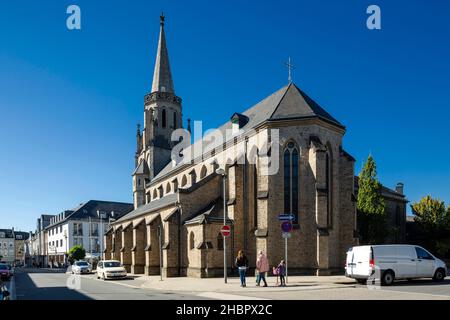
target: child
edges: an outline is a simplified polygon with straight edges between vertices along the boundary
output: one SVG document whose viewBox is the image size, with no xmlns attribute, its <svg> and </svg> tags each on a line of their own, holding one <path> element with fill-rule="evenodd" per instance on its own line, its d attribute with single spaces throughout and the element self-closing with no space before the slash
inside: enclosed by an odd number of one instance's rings
<svg viewBox="0 0 450 320">
<path fill-rule="evenodd" d="M 280 277 L 280 286 L 286 286 L 285 280 L 286 268 L 285 262 L 286 261 L 282 260 L 281 261 L 277 268 L 278 273 Z"/>
<path fill-rule="evenodd" d="M 272 271 L 274 276 L 276 276 L 276 285 L 280 284 L 279 283 L 279 276 L 278 269 L 277 267 L 273 267 Z"/>
</svg>

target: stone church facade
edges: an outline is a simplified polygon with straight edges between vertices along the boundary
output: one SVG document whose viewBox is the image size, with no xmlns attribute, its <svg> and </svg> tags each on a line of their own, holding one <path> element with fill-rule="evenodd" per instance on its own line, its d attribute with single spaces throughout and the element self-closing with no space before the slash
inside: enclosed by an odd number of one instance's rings
<svg viewBox="0 0 450 320">
<path fill-rule="evenodd" d="M 161 25 L 151 93 L 144 97 L 144 128 L 137 131 L 136 168 L 132 177 L 135 209 L 114 223 L 106 234 L 104 258 L 121 260 L 130 273 L 156 275 L 162 270 L 163 276 L 215 277 L 223 275 L 224 246 L 220 230 L 223 224 L 224 190 L 227 216 L 227 224 L 231 226 L 231 233 L 226 242 L 227 266 L 230 273 L 237 251 L 243 249 L 249 259 L 251 268 L 255 267 L 257 251 L 264 250 L 272 266 L 284 259 L 284 241 L 277 216 L 282 213 L 291 213 L 295 215 L 294 227 L 288 240 L 289 274 L 308 274 L 327 275 L 342 271 L 347 248 L 357 243 L 356 234 L 356 207 L 354 191 L 354 159 L 343 149 L 342 142 L 346 128 L 322 108 L 292 82 L 243 112 L 230 114 L 230 118 L 215 133 L 233 132 L 223 142 L 210 144 L 199 153 L 194 148 L 200 141 L 182 151 L 189 161 L 176 162 L 172 154 L 179 145 L 171 141 L 172 132 L 182 127 L 182 100 L 175 94 L 165 36 L 164 17 L 161 17 Z M 263 163 L 272 166 L 276 170 L 263 170 Z M 218 168 L 225 169 L 225 175 L 217 173 Z"/>
</svg>

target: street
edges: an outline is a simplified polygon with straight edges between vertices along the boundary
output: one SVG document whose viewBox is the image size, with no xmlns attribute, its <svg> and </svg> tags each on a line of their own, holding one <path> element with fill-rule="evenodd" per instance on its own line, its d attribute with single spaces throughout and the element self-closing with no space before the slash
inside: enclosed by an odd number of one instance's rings
<svg viewBox="0 0 450 320">
<path fill-rule="evenodd" d="M 18 300 L 187 300 L 200 300 L 204 299 L 233 300 L 271 299 L 280 300 L 414 300 L 418 299 L 433 300 L 450 300 L 450 278 L 438 283 L 427 279 L 423 279 L 411 281 L 398 281 L 393 286 L 373 288 L 357 284 L 351 280 L 341 276 L 325 277 L 301 276 L 292 278 L 288 286 L 281 288 L 273 285 L 271 277 L 268 288 L 257 287 L 249 281 L 248 288 L 239 288 L 237 278 L 229 278 L 228 285 L 223 285 L 222 280 L 218 278 L 208 279 L 170 278 L 160 282 L 158 277 L 136 277 L 130 276 L 126 279 L 109 281 L 98 280 L 94 274 L 78 276 L 62 273 L 22 270 L 17 272 L 14 278 L 15 286 L 14 298 Z"/>
<path fill-rule="evenodd" d="M 17 300 L 170 300 L 201 299 L 203 298 L 177 293 L 160 291 L 160 290 L 139 289 L 128 286 L 126 282 L 133 282 L 132 278 L 121 280 L 109 281 L 97 280 L 93 275 L 85 276 L 73 276 L 63 273 L 30 273 L 19 271 L 15 274 L 16 296 Z M 79 287 L 72 289 L 68 287 L 67 283 L 68 279 L 76 279 L 80 280 Z M 69 285 L 77 286 L 77 283 L 70 282 Z"/>
</svg>

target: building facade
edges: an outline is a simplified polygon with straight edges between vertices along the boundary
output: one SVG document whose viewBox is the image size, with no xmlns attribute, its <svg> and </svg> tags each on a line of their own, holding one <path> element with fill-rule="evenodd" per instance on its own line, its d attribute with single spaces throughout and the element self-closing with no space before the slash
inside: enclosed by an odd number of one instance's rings
<svg viewBox="0 0 450 320">
<path fill-rule="evenodd" d="M 15 265 L 25 265 L 26 259 L 27 254 L 29 254 L 28 242 L 29 238 L 29 232 L 14 231 L 15 243 L 14 242 L 15 251 Z"/>
<path fill-rule="evenodd" d="M 11 229 L 0 229 L 0 257 L 1 255 L 0 261 L 3 262 L 10 264 L 14 264 L 15 258 L 15 243 L 14 230 L 13 228 Z"/>
<path fill-rule="evenodd" d="M 381 194 L 385 202 L 386 224 L 388 234 L 384 242 L 387 244 L 398 244 L 407 243 L 406 233 L 407 217 L 407 207 L 408 201 L 404 193 L 404 183 L 399 183 L 395 186 L 395 190 L 382 185 Z M 358 178 L 356 175 L 355 180 L 355 195 L 357 196 L 359 187 L 358 186 Z"/>
<path fill-rule="evenodd" d="M 288 244 L 290 274 L 308 274 L 327 275 L 342 271 L 347 249 L 356 243 L 356 209 L 354 190 L 354 160 L 343 148 L 342 141 L 346 128 L 294 84 L 290 83 L 242 113 L 230 113 L 230 120 L 199 142 L 182 149 L 171 141 L 172 132 L 182 127 L 182 100 L 175 94 L 165 37 L 164 17 L 161 17 L 160 32 L 151 92 L 144 97 L 144 130 L 137 132 L 136 168 L 133 175 L 134 210 L 112 224 L 105 236 L 105 259 L 120 259 L 131 273 L 159 274 L 161 268 L 164 276 L 213 277 L 223 275 L 223 255 L 227 254 L 228 270 L 232 269 L 237 250 L 243 250 L 249 259 L 251 268 L 255 267 L 257 251 L 262 250 L 266 253 L 271 265 L 277 265 L 284 257 L 284 241 L 277 216 L 282 213 L 292 213 L 295 218 Z M 232 227 L 225 247 L 220 231 L 223 224 L 224 208 L 224 196 L 227 215 L 226 223 Z M 175 158 L 180 154 L 189 160 L 178 162 Z"/>
<path fill-rule="evenodd" d="M 45 229 L 47 245 L 48 263 L 51 265 L 58 265 L 67 263 L 67 253 L 73 246 L 80 245 L 85 249 L 88 257 L 100 257 L 103 249 L 103 236 L 110 221 L 120 218 L 133 209 L 133 204 L 105 201 L 91 200 L 74 209 L 64 211 L 54 216 L 50 219 L 50 223 Z"/>
</svg>

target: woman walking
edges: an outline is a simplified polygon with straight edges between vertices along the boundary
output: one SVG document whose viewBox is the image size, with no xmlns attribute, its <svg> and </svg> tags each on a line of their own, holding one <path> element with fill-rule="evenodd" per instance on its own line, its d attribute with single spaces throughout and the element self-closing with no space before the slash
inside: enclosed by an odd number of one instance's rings
<svg viewBox="0 0 450 320">
<path fill-rule="evenodd" d="M 264 283 L 264 287 L 267 287 L 267 283 L 265 278 L 266 272 L 268 272 L 270 268 L 269 263 L 267 258 L 264 254 L 263 251 L 259 251 L 258 257 L 256 263 L 256 268 L 258 272 L 259 277 L 258 278 L 257 286 L 260 286 L 261 279 Z"/>
<path fill-rule="evenodd" d="M 240 278 L 241 286 L 242 287 L 246 287 L 246 270 L 248 267 L 248 260 L 246 256 L 244 254 L 243 250 L 239 250 L 238 254 L 235 261 L 235 265 L 238 269 Z"/>
</svg>

